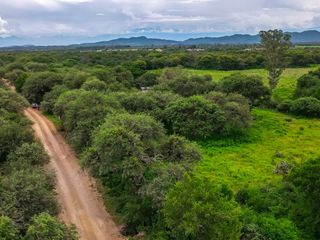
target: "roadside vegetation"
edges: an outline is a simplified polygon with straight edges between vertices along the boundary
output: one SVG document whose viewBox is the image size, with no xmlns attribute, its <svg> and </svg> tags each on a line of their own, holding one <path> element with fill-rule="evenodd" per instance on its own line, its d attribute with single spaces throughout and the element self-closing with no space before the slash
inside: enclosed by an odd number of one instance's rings
<svg viewBox="0 0 320 240">
<path fill-rule="evenodd" d="M 320 214 L 317 201 L 319 194 L 320 151 L 318 150 L 320 130 L 319 110 L 319 71 L 316 64 L 320 64 L 319 49 L 303 48 L 294 48 L 283 51 L 289 67 L 282 73 L 284 66 L 278 66 L 270 71 L 282 72 L 268 79 L 268 72 L 262 69 L 265 65 L 264 53 L 258 49 L 226 49 L 198 51 L 168 48 L 160 52 L 143 50 L 127 52 L 76 52 L 40 52 L 0 53 L 2 59 L 1 76 L 10 80 L 30 103 L 40 103 L 42 111 L 55 121 L 71 145 L 78 153 L 84 166 L 99 180 L 123 226 L 122 233 L 133 238 L 191 240 L 227 239 L 234 240 L 315 240 L 320 238 L 319 226 Z M 48 216 L 57 210 L 48 208 L 46 214 L 36 212 L 36 217 L 28 215 L 28 221 L 22 230 L 9 213 L 4 214 L 3 224 L 33 237 L 42 221 L 52 224 L 69 236 L 73 231 Z M 13 142 L 18 146 L 32 141 L 30 126 L 19 119 L 15 121 L 14 130 L 20 123 L 19 138 Z M 11 152 L 16 146 L 1 146 L 0 154 L 5 170 L 9 158 L 18 158 Z M 52 181 L 39 181 L 47 187 L 43 195 L 52 200 Z M 38 159 L 28 159 L 33 165 L 32 171 L 43 168 Z M 20 176 L 9 172 L 15 180 L 19 180 Z M 38 177 L 39 172 L 23 175 Z M 8 143 L 3 137 L 0 144 Z M 40 169 L 43 179 L 47 176 Z M 14 119 L 9 113 L 8 118 Z"/>
<path fill-rule="evenodd" d="M 0 239 L 9 240 L 29 239 L 34 240 L 40 239 L 73 240 L 77 239 L 77 235 L 75 229 L 71 227 L 69 228 L 56 218 L 59 208 L 55 198 L 54 175 L 46 170 L 45 166 L 48 162 L 49 158 L 41 145 L 34 140 L 30 122 L 23 116 L 22 111 L 28 104 L 24 98 L 9 90 L 3 85 L 0 89 L 0 161 L 1 167 L 0 190 Z"/>
</svg>

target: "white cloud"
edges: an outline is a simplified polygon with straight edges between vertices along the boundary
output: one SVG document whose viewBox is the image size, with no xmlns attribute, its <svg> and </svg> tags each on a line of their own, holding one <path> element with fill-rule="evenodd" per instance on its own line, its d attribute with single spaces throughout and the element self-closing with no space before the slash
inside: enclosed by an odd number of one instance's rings
<svg viewBox="0 0 320 240">
<path fill-rule="evenodd" d="M 187 33 L 194 32 L 256 32 L 261 29 L 274 28 L 293 29 L 314 28 L 318 27 L 320 16 L 320 0 L 236 0 L 139 0 L 14 0 L 0 1 L 0 16 L 7 20 L 9 24 L 0 19 L 0 33 L 8 33 L 8 27 L 13 35 L 52 35 L 56 34 L 75 35 L 90 35 L 133 32 L 137 29 L 145 29 L 158 32 L 183 32 Z"/>
<path fill-rule="evenodd" d="M 0 17 L 0 38 L 1 36 L 5 36 L 10 32 L 6 29 L 7 23 L 7 21 L 5 20 Z"/>
</svg>

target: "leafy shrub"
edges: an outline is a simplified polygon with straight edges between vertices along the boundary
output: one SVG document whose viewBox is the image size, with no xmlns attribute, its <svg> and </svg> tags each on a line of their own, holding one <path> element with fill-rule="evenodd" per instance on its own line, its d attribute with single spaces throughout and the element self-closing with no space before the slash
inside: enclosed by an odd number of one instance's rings
<svg viewBox="0 0 320 240">
<path fill-rule="evenodd" d="M 244 97 L 238 94 L 231 94 L 227 95 L 219 92 L 212 92 L 208 94 L 207 93 L 206 98 L 209 99 L 213 103 L 219 105 L 223 112 L 224 117 L 225 121 L 223 131 L 227 135 L 232 135 L 241 134 L 245 132 L 249 128 L 251 124 L 251 117 L 250 106 L 248 100 Z"/>
<path fill-rule="evenodd" d="M 107 86 L 106 83 L 96 78 L 90 78 L 85 82 L 83 83 L 82 88 L 88 91 L 98 91 L 103 92 L 107 90 Z"/>
<path fill-rule="evenodd" d="M 20 239 L 18 235 L 19 235 L 19 231 L 18 230 L 11 219 L 7 217 L 4 216 L 0 216 L 0 239 L 5 240 L 18 240 Z"/>
<path fill-rule="evenodd" d="M 215 89 L 216 84 L 212 81 L 212 77 L 209 75 L 202 76 L 200 75 L 190 75 L 185 71 L 178 68 L 174 68 L 173 70 L 169 69 L 165 69 L 160 78 L 161 87 L 160 85 L 159 88 L 171 90 L 175 93 L 185 97 L 207 93 Z M 174 73 L 170 72 L 176 70 L 178 71 Z"/>
<path fill-rule="evenodd" d="M 196 177 L 191 177 L 187 175 L 182 181 L 177 183 L 168 193 L 165 199 L 163 213 L 165 218 L 166 226 L 171 230 L 170 239 L 195 239 L 199 240 L 222 239 L 239 239 L 241 224 L 239 218 L 240 214 L 239 209 L 236 203 L 229 194 L 230 192 L 216 186 L 208 180 L 200 179 Z"/>
<path fill-rule="evenodd" d="M 41 73 L 36 73 L 30 76 L 26 81 L 22 88 L 22 92 L 25 97 L 31 102 L 33 102 L 40 103 L 43 99 L 44 94 L 50 91 L 51 91 L 54 86 L 62 83 L 62 75 L 52 72 L 45 72 Z"/>
<path fill-rule="evenodd" d="M 54 108 L 54 106 L 56 102 L 60 96 L 61 95 L 68 90 L 66 86 L 62 85 L 55 85 L 50 92 L 45 93 L 43 97 L 43 101 L 41 103 L 41 110 L 46 113 L 51 114 L 53 114 Z"/>
<path fill-rule="evenodd" d="M 179 99 L 173 102 L 166 108 L 165 113 L 167 119 L 166 125 L 170 132 L 183 135 L 191 139 L 197 139 L 208 138 L 221 131 L 225 122 L 225 119 L 221 110 L 217 105 L 212 103 L 208 100 L 203 97 L 199 96 L 195 96 L 183 99 Z"/>
<path fill-rule="evenodd" d="M 296 189 L 296 192 L 294 204 L 292 211 L 293 218 L 296 224 L 303 230 L 304 236 L 308 239 L 320 239 L 320 228 L 319 230 L 320 216 L 319 202 L 320 194 L 319 190 L 320 188 L 320 157 L 310 160 L 293 169 L 289 176 L 288 181 L 294 185 Z"/>
<path fill-rule="evenodd" d="M 1 180 L 1 189 L 2 189 L 0 198 L 1 203 L 0 208 L 0 214 L 7 216 L 14 220 L 21 230 L 27 229 L 26 228 L 30 219 L 36 214 L 47 211 L 52 214 L 57 214 L 57 208 L 55 196 L 53 189 L 54 189 L 54 183 L 50 176 L 46 174 L 40 169 L 33 169 L 30 168 L 21 170 L 15 171 Z"/>
<path fill-rule="evenodd" d="M 73 227 L 68 227 L 62 222 L 54 217 L 53 217 L 47 213 L 42 213 L 32 218 L 32 222 L 28 228 L 25 239 L 28 240 L 37 240 L 41 239 L 52 240 L 76 240 L 78 239 L 78 235 L 76 231 Z"/>
<path fill-rule="evenodd" d="M 297 88 L 296 86 L 295 96 L 296 98 L 305 97 L 312 97 L 316 98 L 320 100 L 320 69 L 317 70 L 312 72 L 311 72 L 299 78 L 297 82 Z"/>
<path fill-rule="evenodd" d="M 301 115 L 309 117 L 320 117 L 320 100 L 317 99 L 312 97 L 303 97 L 305 98 L 300 98 L 293 101 L 292 101 L 290 109 L 290 112 L 295 113 L 293 114 Z"/>
<path fill-rule="evenodd" d="M 287 113 L 291 111 L 290 110 L 292 104 L 292 100 L 286 100 L 282 102 L 277 106 L 277 108 L 279 111 Z"/>
<path fill-rule="evenodd" d="M 159 75 L 159 74 L 151 72 L 147 72 L 145 73 L 137 79 L 135 81 L 136 86 L 139 87 L 151 87 L 159 83 L 158 79 Z"/>
<path fill-rule="evenodd" d="M 90 145 L 91 141 L 91 134 L 94 129 L 102 123 L 107 114 L 113 111 L 113 108 L 109 106 L 106 96 L 100 93 L 94 91 L 76 90 L 68 91 L 62 94 L 55 103 L 54 112 L 61 119 L 63 124 L 63 128 L 66 130 L 68 139 L 70 140 L 73 146 L 77 150 L 82 150 L 86 147 Z"/>
<path fill-rule="evenodd" d="M 242 95 L 246 97 L 250 100 L 252 105 L 258 105 L 264 103 L 270 99 L 271 93 L 269 88 L 264 85 L 261 76 L 254 76 L 244 75 L 239 73 L 240 74 L 234 74 L 230 76 L 224 78 L 219 82 L 218 89 L 223 92 L 228 93 L 237 93 Z"/>
</svg>

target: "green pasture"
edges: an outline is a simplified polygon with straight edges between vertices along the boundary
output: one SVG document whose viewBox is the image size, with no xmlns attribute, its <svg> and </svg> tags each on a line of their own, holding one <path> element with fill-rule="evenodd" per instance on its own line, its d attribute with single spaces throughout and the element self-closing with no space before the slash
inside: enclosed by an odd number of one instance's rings
<svg viewBox="0 0 320 240">
<path fill-rule="evenodd" d="M 204 156 L 203 160 L 196 169 L 196 173 L 211 179 L 218 183 L 225 183 L 231 186 L 235 190 L 245 186 L 263 185 L 269 182 L 280 180 L 280 176 L 274 173 L 274 169 L 279 162 L 284 161 L 291 163 L 295 165 L 314 157 L 320 155 L 320 120 L 300 118 L 268 110 L 253 109 L 253 124 L 247 135 L 239 139 L 217 139 L 198 142 L 202 149 Z"/>
<path fill-rule="evenodd" d="M 298 78 L 310 71 L 314 70 L 319 66 L 312 66 L 314 67 L 302 68 L 289 68 L 285 70 L 279 82 L 278 86 L 273 93 L 273 97 L 276 101 L 280 102 L 284 100 L 292 98 L 295 89 L 296 83 Z M 233 71 L 211 70 L 188 70 L 190 73 L 203 75 L 208 74 L 212 76 L 214 81 L 220 81 L 222 78 L 238 72 L 245 74 L 252 75 L 257 75 L 261 76 L 266 84 L 268 84 L 268 74 L 266 70 L 262 69 L 252 69 L 248 70 L 237 70 Z"/>
</svg>

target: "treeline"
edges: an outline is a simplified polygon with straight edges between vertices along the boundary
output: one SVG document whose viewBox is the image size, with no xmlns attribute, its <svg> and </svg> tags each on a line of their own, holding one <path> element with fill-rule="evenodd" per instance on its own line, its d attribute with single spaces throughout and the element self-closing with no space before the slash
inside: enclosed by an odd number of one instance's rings
<svg viewBox="0 0 320 240">
<path fill-rule="evenodd" d="M 188 68 L 222 70 L 236 70 L 258 68 L 263 68 L 265 64 L 261 50 L 258 48 L 249 48 L 247 49 L 212 50 L 208 49 L 200 51 L 181 49 L 164 49 L 160 52 L 156 51 L 141 50 L 137 51 L 120 51 L 110 52 L 82 51 L 24 52 L 4 52 L 0 53 L 0 75 L 7 74 L 7 78 L 11 77 L 15 78 L 20 76 L 22 71 L 39 71 L 52 70 L 56 68 L 67 68 L 74 67 L 79 69 L 83 68 L 100 66 L 109 67 L 122 66 L 131 71 L 134 77 L 138 77 L 147 71 L 161 68 L 181 66 Z M 311 64 L 320 64 L 320 52 L 319 48 L 293 48 L 288 51 L 286 59 L 289 67 L 305 67 Z"/>
<path fill-rule="evenodd" d="M 0 169 L 1 176 L 0 181 L 0 239 L 7 240 L 18 240 L 22 239 L 35 240 L 41 239 L 74 240 L 78 238 L 75 229 L 67 227 L 59 220 L 55 216 L 58 212 L 58 206 L 56 202 L 54 186 L 54 175 L 46 170 L 44 165 L 48 163 L 49 159 L 42 146 L 33 139 L 31 128 L 31 123 L 22 115 L 22 111 L 28 104 L 25 99 L 5 88 L 4 84 L 1 84 L 0 91 Z"/>
</svg>

